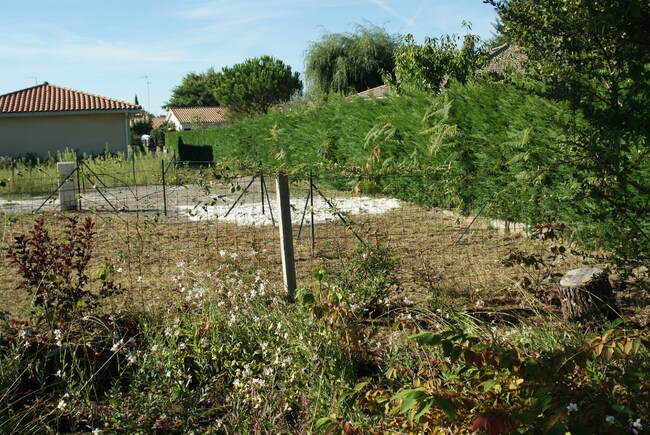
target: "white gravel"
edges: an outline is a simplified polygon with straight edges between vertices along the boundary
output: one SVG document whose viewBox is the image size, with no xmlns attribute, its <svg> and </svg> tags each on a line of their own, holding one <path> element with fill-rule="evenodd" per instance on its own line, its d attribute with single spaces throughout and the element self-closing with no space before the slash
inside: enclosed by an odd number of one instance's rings
<svg viewBox="0 0 650 435">
<path fill-rule="evenodd" d="M 179 206 L 179 210 L 187 214 L 190 220 L 197 221 L 218 219 L 225 222 L 230 222 L 240 225 L 254 226 L 271 225 L 272 220 L 266 203 L 263 212 L 262 202 L 249 202 L 237 204 L 229 214 L 225 216 L 232 204 L 224 202 L 224 204 L 188 206 Z M 314 223 L 319 223 L 338 220 L 337 212 L 347 215 L 376 214 L 381 214 L 400 207 L 401 203 L 398 199 L 386 198 L 352 197 L 354 198 L 337 198 L 330 200 L 335 207 L 331 208 L 322 198 L 314 198 Z M 303 217 L 303 212 L 305 208 L 306 198 L 295 198 L 290 201 L 292 209 L 291 215 L 293 223 L 299 224 Z M 276 221 L 279 215 L 275 201 L 271 201 L 273 215 Z M 310 212 L 308 207 L 304 218 L 307 223 L 310 219 Z"/>
</svg>

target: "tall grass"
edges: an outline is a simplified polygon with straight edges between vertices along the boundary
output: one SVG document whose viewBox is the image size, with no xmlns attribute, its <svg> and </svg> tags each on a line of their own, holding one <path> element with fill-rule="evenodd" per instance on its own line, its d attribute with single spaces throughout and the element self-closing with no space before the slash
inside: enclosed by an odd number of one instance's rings
<svg viewBox="0 0 650 435">
<path fill-rule="evenodd" d="M 67 150 L 52 157 L 42 160 L 38 158 L 4 159 L 0 160 L 0 197 L 11 199 L 48 195 L 57 189 L 59 181 L 59 175 L 57 171 L 57 162 L 77 162 L 81 181 L 92 184 L 101 183 L 109 187 L 119 186 L 161 184 L 162 180 L 162 169 L 163 161 L 169 161 L 173 157 L 160 151 L 147 150 L 128 155 L 121 152 L 98 156 L 83 156 L 78 158 L 74 151 Z"/>
</svg>

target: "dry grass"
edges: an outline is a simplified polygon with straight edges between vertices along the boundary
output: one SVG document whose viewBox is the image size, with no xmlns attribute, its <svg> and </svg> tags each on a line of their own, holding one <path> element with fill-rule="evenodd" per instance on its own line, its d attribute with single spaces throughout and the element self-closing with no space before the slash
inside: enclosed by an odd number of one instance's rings
<svg viewBox="0 0 650 435">
<path fill-rule="evenodd" d="M 530 310 L 536 303 L 553 312 L 556 308 L 553 289 L 559 275 L 570 269 L 591 263 L 588 259 L 568 254 L 559 265 L 548 269 L 506 265 L 503 261 L 512 251 L 519 250 L 544 258 L 552 244 L 563 244 L 568 247 L 569 241 L 534 241 L 521 232 L 508 233 L 497 229 L 488 220 L 478 220 L 459 242 L 459 237 L 471 220 L 447 212 L 428 210 L 406 204 L 401 208 L 381 215 L 354 217 L 355 231 L 369 245 L 377 243 L 389 246 L 398 257 L 396 273 L 401 286 L 395 300 L 406 296 L 422 303 L 437 301 L 456 308 L 483 311 Z M 129 291 L 107 303 L 105 309 L 143 311 L 175 305 L 183 296 L 178 286 L 179 262 L 185 262 L 185 270 L 204 280 L 207 272 L 216 271 L 220 263 L 236 255 L 239 262 L 262 271 L 277 287 L 281 289 L 281 268 L 277 228 L 241 226 L 214 221 L 190 222 L 151 216 L 109 213 L 97 213 L 92 215 L 96 223 L 95 252 L 88 271 L 92 276 L 103 263 L 112 263 L 119 272 L 113 277 Z M 339 221 L 316 225 L 315 250 L 312 258 L 308 225 L 303 227 L 300 239 L 295 241 L 298 279 L 299 286 L 309 287 L 313 281 L 309 270 L 315 265 L 323 265 L 334 274 L 354 253 L 359 241 Z M 15 289 L 20 281 L 14 268 L 4 256 L 0 264 L 0 307 L 19 319 L 29 313 L 29 305 L 25 291 Z M 33 215 L 4 215 L 0 248 L 4 253 L 16 235 L 28 232 L 34 219 Z M 53 235 L 60 234 L 66 218 L 63 214 L 45 214 L 44 218 Z M 532 292 L 523 290 L 519 284 L 524 276 L 530 281 Z"/>
</svg>

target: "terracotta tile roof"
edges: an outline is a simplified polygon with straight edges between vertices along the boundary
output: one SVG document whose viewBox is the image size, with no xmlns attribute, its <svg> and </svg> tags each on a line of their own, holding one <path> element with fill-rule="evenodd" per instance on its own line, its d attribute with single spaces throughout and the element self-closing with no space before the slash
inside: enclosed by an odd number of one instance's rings
<svg viewBox="0 0 650 435">
<path fill-rule="evenodd" d="M 380 86 L 361 92 L 355 95 L 364 98 L 371 98 L 369 97 L 381 98 L 387 96 L 391 92 L 386 85 L 380 85 Z"/>
<path fill-rule="evenodd" d="M 141 111 L 141 106 L 136 105 L 122 101 L 54 85 L 44 82 L 43 84 L 6 94 L 0 96 L 0 114 L 28 113 L 63 112 L 88 111 Z"/>
<path fill-rule="evenodd" d="M 177 107 L 170 107 L 169 112 L 173 113 L 176 118 L 183 124 L 190 123 L 195 119 L 198 118 L 204 123 L 221 123 L 228 122 L 227 114 L 228 114 L 226 109 L 221 107 L 207 106 L 201 106 L 197 107 L 185 107 L 181 108 Z"/>
<path fill-rule="evenodd" d="M 155 129 L 159 127 L 166 121 L 166 117 L 165 116 L 161 116 L 159 117 L 153 117 L 151 120 L 152 128 Z"/>
</svg>

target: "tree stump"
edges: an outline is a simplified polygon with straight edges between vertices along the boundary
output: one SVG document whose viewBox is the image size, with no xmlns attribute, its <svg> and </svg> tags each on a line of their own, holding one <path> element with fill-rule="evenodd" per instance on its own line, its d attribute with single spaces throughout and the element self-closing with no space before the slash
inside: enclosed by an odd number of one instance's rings
<svg viewBox="0 0 650 435">
<path fill-rule="evenodd" d="M 568 271 L 560 281 L 559 286 L 559 292 L 563 316 L 565 321 L 570 321 L 580 319 L 592 319 L 595 317 L 602 316 L 606 317 L 610 320 L 616 318 L 617 314 L 613 308 L 613 302 L 614 300 L 612 288 L 607 275 L 603 270 L 593 267 L 585 267 Z"/>
</svg>

